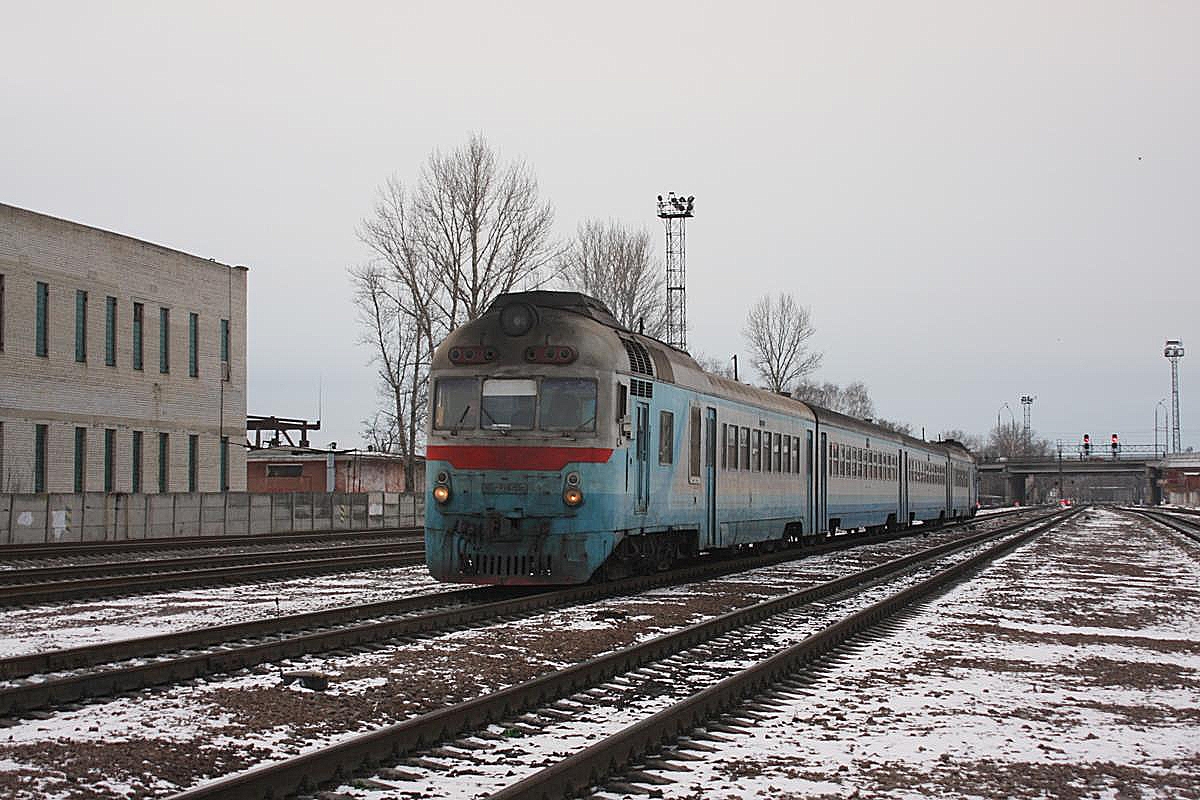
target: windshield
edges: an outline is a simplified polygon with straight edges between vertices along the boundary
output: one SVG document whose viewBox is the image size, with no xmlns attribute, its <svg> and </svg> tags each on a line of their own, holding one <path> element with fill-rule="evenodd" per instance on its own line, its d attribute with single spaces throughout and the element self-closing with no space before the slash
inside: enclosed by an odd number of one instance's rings
<svg viewBox="0 0 1200 800">
<path fill-rule="evenodd" d="M 594 431 L 596 424 L 596 400 L 597 394 L 596 381 L 587 379 L 546 379 L 541 382 L 540 428 L 544 430 L 582 431 Z"/>
<path fill-rule="evenodd" d="M 478 381 L 474 378 L 443 378 L 436 382 L 434 413 L 434 428 L 440 430 L 475 429 L 478 409 Z"/>
<path fill-rule="evenodd" d="M 527 430 L 533 428 L 537 391 L 537 381 L 530 379 L 485 379 L 483 384 L 481 413 L 482 427 L 486 429 L 508 430 L 517 429 Z"/>
</svg>

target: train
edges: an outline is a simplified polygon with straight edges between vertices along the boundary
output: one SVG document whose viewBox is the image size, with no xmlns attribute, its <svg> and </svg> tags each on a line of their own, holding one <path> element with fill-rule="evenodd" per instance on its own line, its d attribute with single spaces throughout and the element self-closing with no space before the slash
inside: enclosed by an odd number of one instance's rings
<svg viewBox="0 0 1200 800">
<path fill-rule="evenodd" d="M 703 553 L 813 544 L 840 532 L 889 530 L 971 517 L 977 506 L 976 463 L 967 448 L 954 441 L 929 442 L 705 371 L 687 353 L 621 325 L 600 301 L 578 292 L 530 291 L 501 294 L 481 316 L 453 330 L 433 353 L 430 374 L 430 409 L 427 434 L 425 540 L 428 569 L 438 581 L 503 585 L 557 585 L 609 580 L 663 569 Z"/>
</svg>

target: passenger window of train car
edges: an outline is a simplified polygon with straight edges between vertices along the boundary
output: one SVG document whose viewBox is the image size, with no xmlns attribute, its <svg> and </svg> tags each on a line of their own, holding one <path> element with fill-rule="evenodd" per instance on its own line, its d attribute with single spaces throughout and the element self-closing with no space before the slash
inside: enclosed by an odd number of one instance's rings
<svg viewBox="0 0 1200 800">
<path fill-rule="evenodd" d="M 772 464 L 771 453 L 772 443 L 776 436 L 769 432 L 763 432 L 763 450 L 764 456 L 763 471 L 768 473 L 772 471 Z"/>
<path fill-rule="evenodd" d="M 784 435 L 782 444 L 783 454 L 783 471 L 786 473 L 792 473 L 791 460 L 791 443 L 792 437 Z"/>
<path fill-rule="evenodd" d="M 689 478 L 698 482 L 701 474 L 701 409 L 693 406 L 690 410 L 690 445 Z"/>
<path fill-rule="evenodd" d="M 596 409 L 597 385 L 595 380 L 574 378 L 547 378 L 542 380 L 539 407 L 540 427 L 544 430 L 577 432 L 578 431 L 594 431 L 596 427 Z"/>
<path fill-rule="evenodd" d="M 779 434 L 773 435 L 772 447 L 774 470 L 777 473 L 781 471 L 781 438 Z"/>
<path fill-rule="evenodd" d="M 660 415 L 659 450 L 659 465 L 669 465 L 673 463 L 673 425 L 674 414 L 670 411 L 662 410 Z"/>
<path fill-rule="evenodd" d="M 480 420 L 484 429 L 495 430 L 532 429 L 534 424 L 534 416 L 537 394 L 537 385 L 534 379 L 485 379 L 483 385 Z"/>
<path fill-rule="evenodd" d="M 801 456 L 800 441 L 799 437 L 792 437 L 792 454 L 793 472 L 796 474 L 800 474 L 801 470 Z"/>
<path fill-rule="evenodd" d="M 730 470 L 734 470 L 738 469 L 738 427 L 735 425 L 730 425 L 727 430 L 725 442 L 727 465 Z"/>
<path fill-rule="evenodd" d="M 741 452 L 740 469 L 745 470 L 750 470 L 750 435 L 748 427 L 741 427 L 740 432 Z"/>
<path fill-rule="evenodd" d="M 434 428 L 438 430 L 459 430 L 476 428 L 478 405 L 478 382 L 476 378 L 468 377 L 442 378 L 436 381 L 434 408 Z"/>
<path fill-rule="evenodd" d="M 751 459 L 752 471 L 757 472 L 761 472 L 761 448 L 762 434 L 761 430 L 756 429 L 751 432 Z"/>
</svg>

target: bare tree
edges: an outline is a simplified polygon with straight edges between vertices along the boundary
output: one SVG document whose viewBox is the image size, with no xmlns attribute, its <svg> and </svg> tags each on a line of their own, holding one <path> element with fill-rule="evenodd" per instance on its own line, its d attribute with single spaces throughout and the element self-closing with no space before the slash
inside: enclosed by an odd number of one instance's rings
<svg viewBox="0 0 1200 800">
<path fill-rule="evenodd" d="M 713 357 L 703 353 L 700 353 L 694 356 L 694 359 L 703 370 L 708 373 L 732 380 L 735 376 L 732 364 L 732 359 L 724 359 Z"/>
<path fill-rule="evenodd" d="M 399 452 L 405 459 L 406 484 L 412 487 L 415 456 L 422 446 L 428 403 L 428 368 L 433 349 L 456 325 L 481 315 L 497 295 L 518 288 L 536 288 L 551 278 L 560 250 L 551 238 L 552 208 L 539 198 L 537 183 L 530 170 L 519 161 L 501 168 L 495 153 L 480 135 L 472 135 L 465 145 L 447 154 L 432 152 L 411 191 L 393 176 L 380 189 L 372 214 L 359 225 L 358 236 L 374 255 L 370 264 L 350 270 L 363 340 L 372 348 L 372 361 L 378 368 L 382 403 L 378 413 L 364 423 L 364 433 L 372 443 Z"/>
<path fill-rule="evenodd" d="M 830 382 L 819 384 L 804 380 L 798 384 L 793 394 L 796 398 L 830 410 L 860 419 L 871 419 L 875 417 L 875 406 L 869 395 L 868 387 L 862 381 L 855 381 L 843 387 Z"/>
<path fill-rule="evenodd" d="M 605 304 L 620 323 L 631 330 L 640 331 L 660 339 L 665 330 L 665 279 L 659 263 L 653 254 L 654 250 L 650 233 L 645 229 L 634 230 L 616 221 L 587 220 L 579 224 L 575 238 L 564 252 L 560 265 L 562 277 L 567 286 L 596 298 Z"/>
<path fill-rule="evenodd" d="M 377 368 L 381 406 L 371 420 L 364 422 L 366 439 L 376 450 L 401 454 L 404 460 L 406 488 L 415 486 L 415 455 L 422 442 L 428 402 L 428 382 L 429 338 L 422 326 L 422 315 L 409 313 L 412 300 L 392 274 L 379 264 L 351 270 L 361 331 L 360 340 L 372 348 L 372 362 Z"/>
<path fill-rule="evenodd" d="M 938 439 L 955 441 L 961 444 L 971 451 L 977 453 L 981 453 L 984 449 L 984 442 L 983 437 L 975 434 L 971 434 L 961 429 L 953 429 L 943 431 L 938 435 Z"/>
<path fill-rule="evenodd" d="M 879 427 L 892 432 L 908 436 L 913 436 L 913 429 L 911 425 L 906 423 L 880 418 L 875 418 L 871 421 Z"/>
<path fill-rule="evenodd" d="M 777 392 L 791 392 L 796 382 L 819 367 L 822 355 L 807 348 L 807 342 L 815 332 L 808 308 L 797 304 L 791 294 L 780 294 L 773 299 L 769 295 L 764 296 L 751 308 L 743 334 L 750 344 L 752 365 L 759 371 L 769 390 Z"/>
</svg>

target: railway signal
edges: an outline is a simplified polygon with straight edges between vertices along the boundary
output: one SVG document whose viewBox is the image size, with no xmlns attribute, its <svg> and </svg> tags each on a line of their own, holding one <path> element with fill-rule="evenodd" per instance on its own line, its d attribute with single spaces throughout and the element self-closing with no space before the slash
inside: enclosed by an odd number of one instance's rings
<svg viewBox="0 0 1200 800">
<path fill-rule="evenodd" d="M 1091 444 L 1090 439 L 1090 435 L 1085 433 L 1083 436 L 1083 452 L 1085 456 L 1090 455 Z"/>
<path fill-rule="evenodd" d="M 1117 433 L 1113 433 L 1111 436 L 1111 446 L 1113 457 L 1116 459 L 1120 445 L 1119 444 L 1119 438 Z"/>
</svg>

